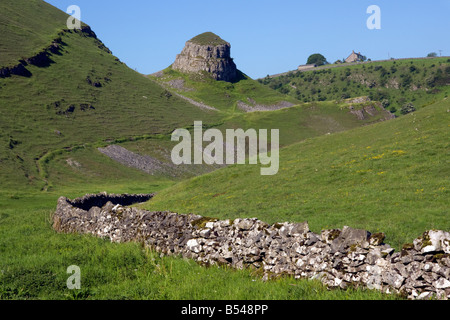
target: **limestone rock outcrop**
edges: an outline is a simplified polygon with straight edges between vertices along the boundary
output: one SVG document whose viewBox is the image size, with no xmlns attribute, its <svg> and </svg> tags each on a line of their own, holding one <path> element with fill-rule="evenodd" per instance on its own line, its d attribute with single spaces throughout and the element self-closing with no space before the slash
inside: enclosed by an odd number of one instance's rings
<svg viewBox="0 0 450 320">
<path fill-rule="evenodd" d="M 208 32 L 197 36 L 187 42 L 181 53 L 177 55 L 176 59 L 172 66 L 173 69 L 186 73 L 194 73 L 205 72 L 207 73 L 216 80 L 231 82 L 235 80 L 238 74 L 236 65 L 230 55 L 231 45 L 213 33 Z"/>
</svg>

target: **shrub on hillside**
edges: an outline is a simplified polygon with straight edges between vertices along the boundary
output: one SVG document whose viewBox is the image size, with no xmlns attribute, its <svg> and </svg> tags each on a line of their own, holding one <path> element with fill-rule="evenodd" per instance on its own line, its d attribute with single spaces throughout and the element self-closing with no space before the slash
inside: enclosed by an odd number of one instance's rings
<svg viewBox="0 0 450 320">
<path fill-rule="evenodd" d="M 425 81 L 428 87 L 434 87 L 436 83 L 436 77 L 432 75 L 433 76 L 428 77 Z"/>
<path fill-rule="evenodd" d="M 407 88 L 411 85 L 412 81 L 412 77 L 408 74 L 403 74 L 400 76 L 401 78 L 400 84 L 402 86 L 400 87 Z"/>
<path fill-rule="evenodd" d="M 286 87 L 282 87 L 279 91 L 283 94 L 289 94 L 290 92 L 290 90 Z"/>
<path fill-rule="evenodd" d="M 404 105 L 403 105 L 400 111 L 403 115 L 414 112 L 415 110 L 416 112 L 416 110 L 413 104 L 412 103 L 408 103 Z"/>
<path fill-rule="evenodd" d="M 383 99 L 381 102 L 381 103 L 383 107 L 384 108 L 388 108 L 390 105 L 390 101 L 387 99 Z"/>
</svg>

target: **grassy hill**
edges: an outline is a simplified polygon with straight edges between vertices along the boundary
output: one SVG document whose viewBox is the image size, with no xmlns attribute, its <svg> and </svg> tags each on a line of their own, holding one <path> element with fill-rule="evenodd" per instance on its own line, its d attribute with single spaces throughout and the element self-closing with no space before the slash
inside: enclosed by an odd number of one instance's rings
<svg viewBox="0 0 450 320">
<path fill-rule="evenodd" d="M 0 42 L 0 66 L 8 66 L 17 64 L 20 59 L 33 56 L 41 49 L 49 45 L 65 25 L 68 15 L 49 4 L 40 0 L 32 0 L 26 1 L 26 6 L 24 1 L 6 0 L 2 0 L 0 4 L 0 33 L 2 36 Z"/>
<path fill-rule="evenodd" d="M 47 47 L 57 40 L 59 44 L 58 52 L 50 53 L 45 65 L 26 64 L 29 76 L 14 75 L 0 79 L 0 168 L 5 187 L 12 188 L 27 186 L 47 189 L 88 180 L 103 184 L 111 179 L 125 179 L 129 177 L 141 181 L 174 178 L 160 175 L 152 177 L 134 169 L 119 165 L 112 165 L 109 159 L 98 152 L 97 147 L 128 142 L 142 153 L 159 156 L 153 152 L 156 141 L 165 148 L 165 153 L 170 152 L 170 133 L 177 128 L 192 126 L 195 120 L 202 120 L 207 127 L 215 126 L 223 129 L 239 125 L 245 128 L 267 126 L 293 132 L 282 145 L 293 143 L 312 136 L 343 130 L 379 120 L 379 115 L 361 122 L 345 110 L 340 110 L 327 103 L 301 106 L 269 113 L 246 113 L 237 107 L 240 100 L 250 106 L 259 105 L 272 106 L 284 101 L 292 105 L 298 104 L 297 100 L 271 89 L 244 75 L 235 83 L 219 82 L 201 75 L 195 76 L 182 74 L 167 68 L 163 77 L 146 77 L 130 69 L 111 53 L 93 32 L 72 31 L 66 30 L 66 14 L 41 1 L 23 1 L 2 2 L 5 14 L 0 16 L 3 28 L 9 28 L 7 37 L 1 37 L 0 46 L 13 65 L 21 59 L 26 59 Z M 212 106 L 206 109 L 196 106 L 177 94 Z M 182 79 L 184 88 L 176 89 L 166 83 Z M 207 172 L 211 167 L 190 172 L 196 174 Z M 9 66 L 6 60 L 0 67 Z M 40 36 L 35 36 L 31 31 L 38 32 Z M 80 163 L 75 168 L 71 163 Z"/>
<path fill-rule="evenodd" d="M 191 39 L 190 41 L 201 45 L 208 45 L 215 46 L 227 44 L 227 42 L 215 34 L 211 32 L 205 32 Z"/>
<path fill-rule="evenodd" d="M 189 98 L 215 108 L 224 113 L 240 113 L 245 112 L 237 106 L 239 101 L 247 104 L 251 106 L 258 105 L 265 105 L 269 111 L 271 106 L 276 105 L 284 101 L 292 105 L 300 103 L 297 99 L 288 96 L 266 87 L 239 71 L 239 75 L 238 80 L 233 83 L 222 81 L 217 81 L 211 78 L 207 73 L 191 74 L 184 74 L 169 67 L 155 75 L 149 75 L 149 78 L 165 86 L 170 90 Z"/>
<path fill-rule="evenodd" d="M 283 147 L 301 141 L 305 139 L 347 130 L 371 124 L 389 119 L 390 113 L 384 110 L 379 103 L 374 102 L 351 104 L 344 101 L 340 103 L 332 101 L 330 102 L 324 102 L 302 103 L 292 107 L 268 112 L 264 111 L 245 113 L 237 113 L 227 118 L 225 122 L 217 127 L 224 132 L 228 128 L 239 129 L 237 128 L 250 129 L 279 129 L 280 135 L 280 146 Z M 367 114 L 364 119 L 360 119 L 354 114 L 350 113 L 350 105 L 356 110 L 362 110 L 367 106 L 373 106 L 372 116 Z"/>
<path fill-rule="evenodd" d="M 388 115 L 379 101 L 348 102 L 340 96 L 334 101 L 305 102 L 303 98 L 276 91 L 244 75 L 236 83 L 216 82 L 204 75 L 188 76 L 168 69 L 156 76 L 142 76 L 119 61 L 91 31 L 65 31 L 67 14 L 40 0 L 3 0 L 0 4 L 0 68 L 14 65 L 37 54 L 57 40 L 59 49 L 49 55 L 45 65 L 26 64 L 27 76 L 11 75 L 0 80 L 0 299 L 187 299 L 386 299 L 397 298 L 366 290 L 329 291 L 316 281 L 297 281 L 290 278 L 264 283 L 248 270 L 234 271 L 221 268 L 202 268 L 191 261 L 168 257 L 161 257 L 137 244 L 112 244 L 104 239 L 70 234 L 56 234 L 51 227 L 50 217 L 60 196 L 75 197 L 103 191 L 114 193 L 137 193 L 158 192 L 159 196 L 145 206 L 153 209 L 176 210 L 220 217 L 256 216 L 268 222 L 287 220 L 298 221 L 308 220 L 314 230 L 326 227 L 349 225 L 388 232 L 388 242 L 398 244 L 417 235 L 429 227 L 449 229 L 446 211 L 448 194 L 448 163 L 445 157 L 448 150 L 448 101 L 444 100 L 410 115 L 391 121 L 384 121 Z M 180 180 L 215 169 L 207 167 L 183 168 L 183 174 L 176 177 L 163 173 L 153 175 L 122 165 L 99 152 L 97 148 L 115 144 L 141 155 L 149 155 L 163 162 L 173 146 L 169 134 L 176 128 L 190 128 L 196 120 L 202 120 L 206 128 L 280 129 L 282 150 L 280 172 L 270 180 L 261 177 L 256 166 L 231 167 L 176 184 Z M 81 266 L 83 290 L 71 291 L 66 288 L 67 267 L 73 264 Z M 435 99 L 445 95 L 438 78 L 437 94 L 426 95 Z M 282 100 L 293 107 L 276 110 Z M 354 91 L 351 96 L 369 95 L 367 91 Z M 200 107 L 190 102 L 202 102 L 211 108 Z M 274 111 L 259 111 L 258 105 Z M 372 115 L 362 112 L 368 107 Z M 439 67 L 445 73 L 444 62 Z M 357 113 L 366 115 L 362 120 Z"/>
<path fill-rule="evenodd" d="M 259 82 L 282 93 L 287 94 L 303 102 L 347 99 L 362 96 L 368 96 L 371 100 L 384 101 L 386 107 L 399 116 L 402 106 L 411 102 L 417 109 L 440 100 L 449 95 L 450 73 L 450 58 L 443 58 L 409 59 L 366 63 L 348 66 L 342 65 L 332 68 L 300 72 L 291 72 L 277 77 L 260 79 Z"/>
<path fill-rule="evenodd" d="M 1 2 L 9 10 L 18 6 L 22 7 L 20 18 L 7 18 L 23 21 L 32 20 L 41 13 L 51 21 L 52 28 L 39 42 L 40 47 L 51 45 L 55 29 L 60 31 L 60 50 L 49 57 L 49 65 L 44 67 L 29 64 L 25 67 L 30 73 L 29 77 L 13 75 L 0 80 L 0 164 L 2 179 L 6 185 L 22 186 L 27 185 L 40 186 L 47 177 L 42 168 L 45 163 L 39 162 L 43 157 L 47 162 L 54 156 L 54 151 L 69 150 L 92 144 L 102 144 L 120 139 L 129 139 L 145 135 L 151 137 L 172 132 L 176 128 L 192 125 L 194 120 L 201 119 L 206 123 L 215 123 L 219 117 L 214 113 L 203 110 L 175 96 L 167 96 L 165 89 L 129 68 L 110 53 L 94 35 L 79 31 L 62 31 L 66 28 L 65 19 L 60 18 L 60 11 L 39 1 L 15 1 L 13 7 Z M 15 42 L 8 42 L 17 35 L 17 44 L 23 48 L 35 47 L 37 41 L 34 36 L 26 33 L 25 22 L 21 22 L 24 27 L 20 25 L 0 39 L 0 45 L 18 59 Z M 33 50 L 21 50 L 21 54 L 32 54 Z M 4 19 L 1 24 L 11 26 L 9 20 Z M 38 20 L 44 25 L 45 20 Z"/>
<path fill-rule="evenodd" d="M 449 103 L 447 99 L 412 114 L 393 120 L 329 135 L 310 139 L 280 150 L 280 172 L 274 176 L 261 176 L 259 166 L 233 166 L 182 182 L 161 192 L 144 207 L 153 210 L 169 209 L 181 213 L 194 213 L 206 216 L 221 218 L 256 217 L 269 223 L 285 221 L 308 221 L 311 228 L 317 232 L 326 228 L 341 228 L 345 225 L 366 229 L 373 232 L 379 231 L 387 233 L 387 242 L 398 247 L 422 234 L 424 230 L 435 228 L 449 230 L 450 226 L 448 215 L 449 176 L 450 172 L 448 132 L 450 120 Z"/>
</svg>

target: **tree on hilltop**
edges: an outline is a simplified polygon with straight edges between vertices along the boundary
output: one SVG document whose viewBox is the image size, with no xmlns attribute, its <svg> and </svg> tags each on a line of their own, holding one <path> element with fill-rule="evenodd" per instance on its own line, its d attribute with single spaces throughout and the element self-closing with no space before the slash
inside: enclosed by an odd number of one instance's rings
<svg viewBox="0 0 450 320">
<path fill-rule="evenodd" d="M 326 59 L 322 54 L 317 53 L 315 54 L 310 55 L 307 61 L 307 64 L 314 64 L 318 66 L 324 65 L 328 63 Z"/>
</svg>

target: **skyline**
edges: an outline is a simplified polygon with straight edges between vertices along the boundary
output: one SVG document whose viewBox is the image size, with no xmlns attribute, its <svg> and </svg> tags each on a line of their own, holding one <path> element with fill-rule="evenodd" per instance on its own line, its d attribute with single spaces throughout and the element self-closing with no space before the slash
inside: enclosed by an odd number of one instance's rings
<svg viewBox="0 0 450 320">
<path fill-rule="evenodd" d="M 89 25 L 115 56 L 132 68 L 143 74 L 150 74 L 161 70 L 171 65 L 188 40 L 202 32 L 212 31 L 231 44 L 231 54 L 240 70 L 254 79 L 295 69 L 306 61 L 310 54 L 322 53 L 330 63 L 346 58 L 354 50 L 373 60 L 424 57 L 431 52 L 450 56 L 450 44 L 444 41 L 450 28 L 450 20 L 446 17 L 450 9 L 450 0 L 435 0 L 432 6 L 426 3 L 410 3 L 403 1 L 348 0 L 341 2 L 329 1 L 313 2 L 286 0 L 275 3 L 266 0 L 241 2 L 233 0 L 226 3 L 201 0 L 186 2 L 171 0 L 163 2 L 137 0 L 122 6 L 119 1 L 55 0 L 45 0 L 65 12 L 70 5 L 78 5 L 81 10 L 81 20 Z M 381 29 L 368 30 L 367 21 L 371 15 L 366 12 L 370 5 L 377 5 L 381 11 Z"/>
</svg>

